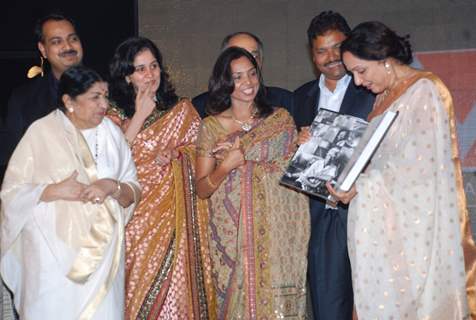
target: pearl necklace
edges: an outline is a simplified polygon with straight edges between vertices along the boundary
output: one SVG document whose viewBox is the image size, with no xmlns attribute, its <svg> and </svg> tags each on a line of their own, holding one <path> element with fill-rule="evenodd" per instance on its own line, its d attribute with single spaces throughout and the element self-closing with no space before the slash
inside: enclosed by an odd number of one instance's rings
<svg viewBox="0 0 476 320">
<path fill-rule="evenodd" d="M 97 165 L 98 159 L 98 153 L 99 155 L 98 149 L 99 151 L 98 142 L 98 127 L 96 127 L 95 132 L 95 150 L 94 159 Z"/>
</svg>

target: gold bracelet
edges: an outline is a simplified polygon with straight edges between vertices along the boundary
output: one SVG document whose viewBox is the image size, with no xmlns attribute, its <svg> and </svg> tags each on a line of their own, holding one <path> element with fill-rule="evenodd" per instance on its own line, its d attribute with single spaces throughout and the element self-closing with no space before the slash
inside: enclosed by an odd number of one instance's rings
<svg viewBox="0 0 476 320">
<path fill-rule="evenodd" d="M 111 197 L 115 199 L 119 198 L 121 194 L 121 184 L 119 180 L 116 180 L 117 187 L 116 188 L 116 189 L 112 195 L 111 193 Z"/>
<path fill-rule="evenodd" d="M 215 189 L 218 188 L 218 185 L 212 182 L 210 178 L 210 175 L 207 175 L 206 177 L 206 181 L 208 185 Z"/>
</svg>

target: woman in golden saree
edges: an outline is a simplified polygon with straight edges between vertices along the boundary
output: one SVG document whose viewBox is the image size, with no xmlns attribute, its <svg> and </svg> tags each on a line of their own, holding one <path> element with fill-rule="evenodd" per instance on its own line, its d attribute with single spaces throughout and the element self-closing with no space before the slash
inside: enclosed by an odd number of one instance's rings
<svg viewBox="0 0 476 320">
<path fill-rule="evenodd" d="M 206 215 L 206 204 L 196 200 L 194 179 L 195 143 L 200 123 L 200 118 L 189 101 L 185 99 L 179 100 L 164 68 L 159 50 L 148 38 L 130 38 L 117 47 L 110 66 L 112 82 L 111 95 L 114 105 L 108 113 L 122 128 L 131 146 L 134 160 L 138 170 L 138 178 L 143 188 L 142 199 L 126 229 L 126 319 L 213 319 L 209 312 L 214 308 L 213 294 L 210 277 L 209 255 L 207 250 Z"/>
<path fill-rule="evenodd" d="M 198 142 L 197 175 L 197 193 L 200 198 L 209 198 L 210 208 L 210 248 L 213 265 L 213 278 L 217 295 L 218 319 L 253 319 L 289 317 L 295 319 L 303 319 L 306 314 L 306 287 L 307 249 L 309 234 L 309 212 L 305 196 L 279 185 L 279 180 L 295 150 L 296 132 L 293 120 L 284 108 L 272 109 L 264 99 L 263 85 L 255 59 L 245 50 L 236 47 L 232 47 L 225 50 L 217 60 L 209 84 L 209 111 L 212 115 L 204 120 Z"/>
</svg>

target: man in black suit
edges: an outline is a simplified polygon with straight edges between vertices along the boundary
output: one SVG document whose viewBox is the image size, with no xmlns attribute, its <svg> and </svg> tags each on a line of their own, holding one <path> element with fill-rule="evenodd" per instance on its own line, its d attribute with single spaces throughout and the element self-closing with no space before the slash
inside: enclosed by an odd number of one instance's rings
<svg viewBox="0 0 476 320">
<path fill-rule="evenodd" d="M 251 53 L 256 60 L 259 67 L 262 68 L 263 56 L 263 45 L 260 39 L 254 34 L 247 32 L 236 32 L 225 37 L 222 43 L 221 49 L 222 51 L 232 46 L 240 47 Z M 286 108 L 292 114 L 292 93 L 288 90 L 276 87 L 265 87 L 266 91 L 266 97 L 269 103 L 273 106 Z M 208 97 L 208 92 L 205 92 L 192 99 L 192 102 L 202 119 L 208 115 L 206 111 L 206 105 Z"/>
<path fill-rule="evenodd" d="M 48 69 L 42 75 L 30 80 L 25 84 L 15 89 L 11 95 L 8 104 L 4 131 L 6 136 L 2 140 L 0 159 L 2 177 L 9 158 L 19 141 L 32 122 L 46 115 L 57 108 L 58 79 L 66 69 L 81 62 L 83 54 L 82 46 L 73 21 L 67 17 L 57 14 L 51 14 L 38 21 L 35 27 L 35 35 L 37 39 L 37 45 L 42 58 L 46 60 Z"/>
<path fill-rule="evenodd" d="M 309 127 L 320 108 L 330 109 L 341 113 L 355 116 L 365 119 L 372 108 L 374 97 L 370 92 L 356 87 L 351 78 L 346 72 L 340 56 L 340 45 L 346 38 L 350 31 L 348 24 L 340 14 L 330 11 L 321 13 L 312 20 L 307 32 L 313 61 L 315 66 L 321 74 L 319 78 L 303 85 L 294 91 L 294 118 L 297 126 L 300 131 L 299 138 L 300 142 L 306 141 L 310 136 Z M 318 198 L 310 197 L 311 225 L 311 233 L 308 256 L 308 273 L 314 318 L 321 320 L 352 320 L 353 301 L 351 272 L 347 250 L 347 207 L 340 205 L 336 208 L 332 208 Z"/>
</svg>

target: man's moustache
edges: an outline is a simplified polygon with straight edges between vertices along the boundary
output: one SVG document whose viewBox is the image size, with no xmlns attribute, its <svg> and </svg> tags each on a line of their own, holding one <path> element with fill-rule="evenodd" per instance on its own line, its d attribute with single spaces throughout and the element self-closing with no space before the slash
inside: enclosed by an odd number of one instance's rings
<svg viewBox="0 0 476 320">
<path fill-rule="evenodd" d="M 76 55 L 78 54 L 76 50 L 70 50 L 60 53 L 60 56 L 63 57 L 70 55 Z"/>
<path fill-rule="evenodd" d="M 342 63 L 342 61 L 340 60 L 334 60 L 336 61 L 329 62 L 324 65 L 327 67 L 331 65 L 331 64 L 338 63 Z"/>
</svg>

